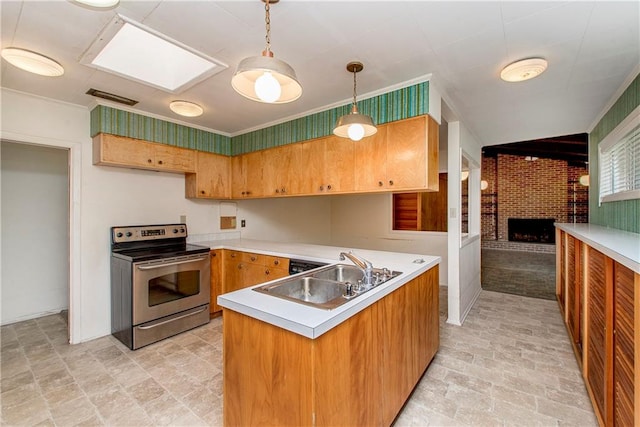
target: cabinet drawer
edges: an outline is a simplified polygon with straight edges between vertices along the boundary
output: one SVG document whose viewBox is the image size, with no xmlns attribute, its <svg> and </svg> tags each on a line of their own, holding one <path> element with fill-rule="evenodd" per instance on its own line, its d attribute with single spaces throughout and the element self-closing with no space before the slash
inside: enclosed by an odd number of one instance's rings
<svg viewBox="0 0 640 427">
<path fill-rule="evenodd" d="M 265 255 L 264 254 L 263 258 L 265 266 L 271 269 L 282 269 L 288 272 L 289 266 L 289 260 L 288 258 Z"/>
<path fill-rule="evenodd" d="M 255 264 L 264 265 L 264 261 L 265 255 L 258 254 L 254 253 L 245 252 L 243 253 L 242 254 L 242 258 L 243 262 L 248 263 Z"/>
</svg>

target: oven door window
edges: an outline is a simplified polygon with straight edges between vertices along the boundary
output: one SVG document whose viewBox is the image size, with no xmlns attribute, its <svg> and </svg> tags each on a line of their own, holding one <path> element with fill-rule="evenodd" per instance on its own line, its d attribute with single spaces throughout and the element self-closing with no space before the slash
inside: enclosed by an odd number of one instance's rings
<svg viewBox="0 0 640 427">
<path fill-rule="evenodd" d="M 150 279 L 148 282 L 148 301 L 150 307 L 170 302 L 191 296 L 196 295 L 200 292 L 200 272 L 197 270 L 174 272 Z"/>
</svg>

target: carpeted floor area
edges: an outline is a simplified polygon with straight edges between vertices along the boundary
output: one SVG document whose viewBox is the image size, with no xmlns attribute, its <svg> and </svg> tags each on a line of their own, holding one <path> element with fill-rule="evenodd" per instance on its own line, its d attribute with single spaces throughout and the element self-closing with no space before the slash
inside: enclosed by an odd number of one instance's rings
<svg viewBox="0 0 640 427">
<path fill-rule="evenodd" d="M 542 299 L 555 300 L 555 254 L 526 252 L 503 250 L 483 249 L 481 253 L 481 283 L 484 290 L 506 293 Z"/>
</svg>

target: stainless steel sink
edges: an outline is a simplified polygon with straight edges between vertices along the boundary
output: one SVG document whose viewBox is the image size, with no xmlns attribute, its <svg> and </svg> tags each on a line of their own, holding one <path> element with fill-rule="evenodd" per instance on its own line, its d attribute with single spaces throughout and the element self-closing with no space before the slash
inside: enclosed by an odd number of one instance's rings
<svg viewBox="0 0 640 427">
<path fill-rule="evenodd" d="M 333 309 L 360 295 L 394 277 L 399 276 L 400 272 L 391 272 L 385 269 L 375 269 L 375 280 L 373 288 L 362 289 L 360 282 L 364 275 L 359 268 L 349 265 L 338 264 L 313 270 L 302 276 L 286 278 L 270 284 L 253 288 L 254 291 L 327 310 Z"/>
<path fill-rule="evenodd" d="M 321 269 L 321 270 L 310 274 L 315 278 L 335 281 L 340 282 L 349 282 L 356 285 L 358 281 L 363 279 L 364 275 L 360 268 L 349 265 L 339 264 Z"/>
</svg>

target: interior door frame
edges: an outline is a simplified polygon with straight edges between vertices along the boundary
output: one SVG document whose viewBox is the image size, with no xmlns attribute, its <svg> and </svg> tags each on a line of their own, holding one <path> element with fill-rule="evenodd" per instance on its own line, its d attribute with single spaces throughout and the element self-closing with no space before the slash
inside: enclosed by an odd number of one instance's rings
<svg viewBox="0 0 640 427">
<path fill-rule="evenodd" d="M 81 294 L 80 290 L 81 276 L 81 235 L 80 230 L 81 194 L 81 186 L 82 144 L 69 141 L 3 131 L 0 136 L 2 141 L 20 144 L 28 144 L 54 148 L 68 149 L 69 205 L 69 301 L 68 322 L 69 328 L 68 335 L 70 344 L 80 343 L 81 334 L 81 323 L 80 318 Z"/>
</svg>

